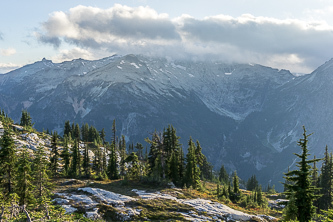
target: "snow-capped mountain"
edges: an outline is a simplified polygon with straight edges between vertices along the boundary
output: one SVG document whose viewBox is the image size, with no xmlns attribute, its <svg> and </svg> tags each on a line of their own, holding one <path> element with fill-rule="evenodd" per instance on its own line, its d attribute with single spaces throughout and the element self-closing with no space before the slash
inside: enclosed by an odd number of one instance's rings
<svg viewBox="0 0 333 222">
<path fill-rule="evenodd" d="M 246 179 L 255 173 L 264 185 L 269 180 L 278 181 L 294 159 L 293 152 L 298 152 L 296 142 L 302 135 L 302 125 L 306 126 L 309 132 L 315 133 L 310 139 L 310 149 L 319 156 L 326 144 L 330 145 L 333 141 L 329 135 L 333 134 L 331 111 L 333 102 L 329 97 L 332 93 L 333 61 L 329 61 L 309 75 L 296 77 L 286 70 L 279 70 L 254 64 L 235 64 L 216 62 L 196 62 L 171 60 L 134 55 L 114 56 L 95 61 L 89 61 L 80 59 L 57 64 L 45 59 L 0 76 L 0 106 L 13 118 L 18 121 L 23 108 L 30 112 L 37 129 L 47 128 L 61 132 L 65 121 L 70 120 L 80 124 L 87 123 L 110 132 L 113 118 L 117 121 L 118 134 L 124 134 L 129 142 L 142 142 L 154 129 L 161 130 L 169 124 L 174 125 L 182 139 L 185 151 L 189 136 L 200 141 L 205 154 L 217 169 L 223 164 L 231 171 L 236 169 L 241 177 Z"/>
</svg>

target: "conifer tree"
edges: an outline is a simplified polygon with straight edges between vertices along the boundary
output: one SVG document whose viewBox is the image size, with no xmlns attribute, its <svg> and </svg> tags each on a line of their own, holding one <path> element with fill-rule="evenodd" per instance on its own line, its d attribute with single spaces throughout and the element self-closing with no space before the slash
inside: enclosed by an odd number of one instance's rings
<svg viewBox="0 0 333 222">
<path fill-rule="evenodd" d="M 86 177 L 90 177 L 90 164 L 89 153 L 88 146 L 89 145 L 85 144 L 84 149 L 83 158 L 83 162 L 84 176 Z"/>
<path fill-rule="evenodd" d="M 326 145 L 325 149 L 325 153 L 321 169 L 320 182 L 319 181 L 320 192 L 321 196 L 318 201 L 319 205 L 319 208 L 323 210 L 327 210 L 331 208 L 333 199 L 332 198 L 332 180 L 333 168 L 332 170 L 333 165 L 332 161 L 328 152 L 328 148 Z"/>
<path fill-rule="evenodd" d="M 29 113 L 28 114 L 27 110 L 22 110 L 22 113 L 20 121 L 20 125 L 26 127 L 32 127 L 33 125 L 34 124 L 30 121 L 32 120 Z"/>
<path fill-rule="evenodd" d="M 33 179 L 32 180 L 31 160 L 29 156 L 29 154 L 26 147 L 24 147 L 21 152 L 18 159 L 17 166 L 17 178 L 16 193 L 18 194 L 19 198 L 19 203 L 21 206 L 29 204 L 34 204 L 35 200 L 33 193 L 34 187 L 32 183 Z"/>
<path fill-rule="evenodd" d="M 57 177 L 58 173 L 58 161 L 59 157 L 58 144 L 58 135 L 56 131 L 54 131 L 52 135 L 51 141 L 51 145 L 52 149 L 51 148 L 50 166 L 51 174 L 55 177 Z"/>
<path fill-rule="evenodd" d="M 199 166 L 201 170 L 203 163 L 204 159 L 204 155 L 202 153 L 202 148 L 198 140 L 196 142 L 195 156 L 196 155 L 197 163 Z"/>
<path fill-rule="evenodd" d="M 87 142 L 92 142 L 92 140 L 90 138 L 89 131 L 90 133 L 89 129 L 89 125 L 86 123 L 82 125 L 81 129 L 81 133 L 82 141 Z"/>
<path fill-rule="evenodd" d="M 159 134 L 155 131 L 152 136 L 152 139 L 146 138 L 145 141 L 149 143 L 151 146 L 150 145 L 150 150 L 148 158 L 149 166 L 149 175 L 153 175 L 154 178 L 158 180 L 162 179 L 166 179 L 167 173 L 168 173 L 167 164 L 167 158 L 164 143 L 164 139 L 163 134 Z"/>
<path fill-rule="evenodd" d="M 229 183 L 229 175 L 226 170 L 224 166 L 225 165 L 222 165 L 219 172 L 219 181 L 223 184 L 225 185 Z"/>
<path fill-rule="evenodd" d="M 298 170 L 294 170 L 289 172 L 284 175 L 286 175 L 285 179 L 292 182 L 295 184 L 286 184 L 290 192 L 285 193 L 290 197 L 294 194 L 295 200 L 295 205 L 297 208 L 297 219 L 302 222 L 310 221 L 312 217 L 315 212 L 315 208 L 313 205 L 313 201 L 318 198 L 315 194 L 318 189 L 311 185 L 311 166 L 310 164 L 314 162 L 320 160 L 318 159 L 308 160 L 309 153 L 307 146 L 309 134 L 308 136 L 306 133 L 305 127 L 303 125 L 303 138 L 299 140 L 298 144 L 302 150 L 302 154 L 294 154 L 301 159 L 297 163 Z"/>
<path fill-rule="evenodd" d="M 133 152 L 126 158 L 125 162 L 130 163 L 129 166 L 126 176 L 127 178 L 132 179 L 138 179 L 140 175 L 140 168 L 138 156 Z"/>
<path fill-rule="evenodd" d="M 246 189 L 250 191 L 256 190 L 257 189 L 259 185 L 255 175 L 252 175 L 248 180 L 246 184 Z"/>
<path fill-rule="evenodd" d="M 69 142 L 70 136 L 69 138 L 66 134 L 64 137 L 64 147 L 62 153 L 60 155 L 61 159 L 62 157 L 63 163 L 63 168 L 64 170 L 63 174 L 64 176 L 68 176 L 69 175 L 70 163 L 70 159 L 69 146 Z"/>
<path fill-rule="evenodd" d="M 175 184 L 176 184 L 180 185 L 181 183 L 179 171 L 180 162 L 179 161 L 179 157 L 178 153 L 174 152 L 173 151 L 171 155 L 170 166 L 170 172 L 169 179 Z"/>
<path fill-rule="evenodd" d="M 105 139 L 106 135 L 104 127 L 100 132 L 99 135 L 100 133 L 100 137 L 104 146 L 105 143 Z"/>
<path fill-rule="evenodd" d="M 79 124 L 76 124 L 73 131 L 73 137 L 77 140 L 79 141 L 80 139 L 80 129 Z"/>
<path fill-rule="evenodd" d="M 72 147 L 72 152 L 71 157 L 72 155 L 71 159 L 72 159 L 70 166 L 70 176 L 75 177 L 77 176 L 78 168 L 78 158 L 79 160 L 78 151 L 79 153 L 78 148 L 78 144 L 76 138 L 74 141 L 74 145 Z"/>
<path fill-rule="evenodd" d="M 122 135 L 120 141 L 119 150 L 120 148 L 120 175 L 125 175 L 125 159 L 127 158 L 126 147 L 126 142 L 125 137 L 126 136 Z"/>
<path fill-rule="evenodd" d="M 187 162 L 185 172 L 185 183 L 187 187 L 193 186 L 192 187 L 195 189 L 199 187 L 200 185 L 200 170 L 198 166 L 195 144 L 194 146 L 194 144 L 191 137 L 188 144 L 188 152 L 186 156 L 186 160 Z"/>
<path fill-rule="evenodd" d="M 17 158 L 16 155 L 16 149 L 14 145 L 14 140 L 12 139 L 11 132 L 10 130 L 5 130 L 3 136 L 0 141 L 0 148 L 1 146 L 0 153 L 0 186 L 4 188 L 3 191 L 5 197 L 8 198 L 10 194 L 12 194 L 14 190 L 14 184 L 16 173 L 16 166 L 15 166 Z"/>
<path fill-rule="evenodd" d="M 32 166 L 33 172 L 33 182 L 36 189 L 36 190 L 35 194 L 37 199 L 44 199 L 48 197 L 49 195 L 49 191 L 51 186 L 49 176 L 48 160 L 46 156 L 46 154 L 43 147 L 40 146 L 39 145 L 34 153 L 33 168 Z"/>
<path fill-rule="evenodd" d="M 119 179 L 119 174 L 117 164 L 117 157 L 115 147 L 115 143 L 111 143 L 111 147 L 110 151 L 108 167 L 108 172 L 107 174 L 110 179 Z"/>
<path fill-rule="evenodd" d="M 85 143 L 83 158 L 83 162 L 84 176 L 88 178 L 90 177 L 90 165 L 89 152 L 88 147 Z"/>
<path fill-rule="evenodd" d="M 137 150 L 137 155 L 139 159 L 142 159 L 142 151 L 144 147 L 143 146 L 141 143 L 137 143 L 135 147 Z"/>
<path fill-rule="evenodd" d="M 240 192 L 239 183 L 239 179 L 237 175 L 237 173 L 238 172 L 234 171 L 233 180 L 233 192 L 236 196 L 238 194 L 239 196 Z"/>
<path fill-rule="evenodd" d="M 78 138 L 77 140 L 77 145 L 78 143 L 77 152 L 77 164 L 78 176 L 81 177 L 82 175 L 82 161 L 80 149 L 80 142 Z"/>
<path fill-rule="evenodd" d="M 64 129 L 64 133 L 63 137 L 68 136 L 66 137 L 70 137 L 72 133 L 71 129 L 70 122 L 68 119 L 67 121 L 65 121 Z"/>
<path fill-rule="evenodd" d="M 185 169 L 185 162 L 184 153 L 182 147 L 180 147 L 179 156 L 179 165 L 178 169 L 179 173 L 179 180 L 180 182 L 178 183 L 182 183 L 183 181 Z"/>
<path fill-rule="evenodd" d="M 264 204 L 264 200 L 262 194 L 262 186 L 260 185 L 261 186 L 257 186 L 256 191 L 256 201 L 260 207 L 261 206 Z"/>
</svg>

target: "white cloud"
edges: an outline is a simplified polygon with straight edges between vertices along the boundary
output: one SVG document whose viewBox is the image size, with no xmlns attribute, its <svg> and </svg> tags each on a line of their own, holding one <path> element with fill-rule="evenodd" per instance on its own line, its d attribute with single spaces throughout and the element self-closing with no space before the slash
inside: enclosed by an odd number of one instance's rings
<svg viewBox="0 0 333 222">
<path fill-rule="evenodd" d="M 10 71 L 14 70 L 21 67 L 21 66 L 16 64 L 10 63 L 0 63 L 0 73 L 6 73 Z"/>
<path fill-rule="evenodd" d="M 69 61 L 75 59 L 80 58 L 88 60 L 92 60 L 95 58 L 92 53 L 87 50 L 76 47 L 75 48 L 68 50 L 60 50 L 60 54 L 56 55 L 57 56 L 52 57 L 52 61 L 55 62 Z"/>
<path fill-rule="evenodd" d="M 203 19 L 196 19 L 186 14 L 174 19 L 170 19 L 167 14 L 160 14 L 148 7 L 141 7 L 133 8 L 117 4 L 113 8 L 103 9 L 92 7 L 78 6 L 71 9 L 67 12 L 54 12 L 43 25 L 41 31 L 35 34 L 41 42 L 51 44 L 58 48 L 63 42 L 74 45 L 80 48 L 82 54 L 93 57 L 98 53 L 115 52 L 119 54 L 138 53 L 151 55 L 203 59 L 215 59 L 239 62 L 253 62 L 265 65 L 277 65 L 279 69 L 291 67 L 293 72 L 310 71 L 332 57 L 331 50 L 333 46 L 333 27 L 320 20 L 312 20 L 308 22 L 292 19 L 283 20 L 267 17 L 256 17 L 249 14 L 245 14 L 239 17 L 233 17 L 224 15 L 210 16 Z M 58 59 L 75 56 L 74 51 L 63 52 Z M 87 50 L 83 53 L 82 48 Z"/>
<path fill-rule="evenodd" d="M 16 54 L 16 50 L 13 48 L 10 48 L 6 49 L 1 49 L 1 55 L 6 56 L 10 56 Z"/>
</svg>

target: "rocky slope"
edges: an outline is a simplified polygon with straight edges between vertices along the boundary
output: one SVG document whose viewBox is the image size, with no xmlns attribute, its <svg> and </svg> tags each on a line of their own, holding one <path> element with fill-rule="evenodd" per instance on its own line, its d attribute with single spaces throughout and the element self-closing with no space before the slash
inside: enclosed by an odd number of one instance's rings
<svg viewBox="0 0 333 222">
<path fill-rule="evenodd" d="M 271 180 L 276 184 L 282 180 L 282 174 L 294 161 L 293 152 L 299 152 L 296 143 L 301 136 L 302 125 L 306 126 L 309 132 L 315 133 L 310 139 L 310 150 L 320 156 L 326 144 L 332 144 L 333 127 L 330 125 L 332 101 L 329 97 L 332 93 L 332 60 L 326 63 L 311 74 L 299 77 L 293 76 L 290 72 L 252 64 L 228 64 L 220 62 L 200 62 L 178 61 L 134 55 L 114 56 L 96 61 L 75 60 L 58 64 L 45 59 L 0 76 L 0 105 L 12 118 L 19 120 L 22 108 L 30 112 L 37 129 L 47 128 L 61 133 L 65 121 L 70 120 L 80 124 L 87 122 L 99 129 L 105 128 L 110 133 L 112 120 L 116 118 L 119 135 L 124 134 L 128 142 L 142 142 L 154 129 L 161 130 L 169 124 L 174 125 L 184 145 L 190 136 L 200 141 L 205 153 L 217 170 L 223 163 L 231 173 L 235 168 L 245 180 L 252 174 L 256 174 L 261 183 L 266 184 Z"/>
</svg>

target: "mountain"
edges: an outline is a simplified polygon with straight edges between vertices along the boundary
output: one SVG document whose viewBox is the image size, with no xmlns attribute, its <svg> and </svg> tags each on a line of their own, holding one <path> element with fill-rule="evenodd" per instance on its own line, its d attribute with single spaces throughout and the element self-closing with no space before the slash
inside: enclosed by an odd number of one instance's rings
<svg viewBox="0 0 333 222">
<path fill-rule="evenodd" d="M 0 105 L 14 120 L 19 121 L 22 108 L 29 111 L 37 129 L 47 128 L 61 133 L 66 120 L 93 125 L 99 130 L 103 128 L 110 134 L 113 119 L 116 119 L 118 135 L 125 134 L 127 142 L 143 142 L 143 138 L 149 137 L 155 129 L 160 131 L 170 123 L 174 126 L 182 140 L 184 151 L 190 135 L 194 139 L 198 139 L 203 147 L 203 151 L 217 171 L 223 163 L 230 172 L 236 169 L 240 177 L 246 179 L 255 173 L 262 184 L 267 184 L 270 180 L 278 186 L 278 181 L 282 181 L 282 173 L 287 171 L 288 166 L 293 166 L 295 157 L 292 153 L 300 151 L 296 143 L 302 135 L 302 125 L 305 125 L 309 133 L 315 132 L 310 138 L 309 149 L 320 158 L 326 144 L 332 144 L 333 127 L 331 123 L 333 102 L 330 98 L 333 89 L 332 84 L 333 60 L 329 61 L 310 74 L 296 77 L 286 70 L 279 70 L 255 64 L 243 64 L 216 62 L 182 61 L 134 55 L 119 56 L 115 55 L 101 60 L 91 61 L 80 59 L 57 64 L 45 59 L 0 76 Z"/>
</svg>

